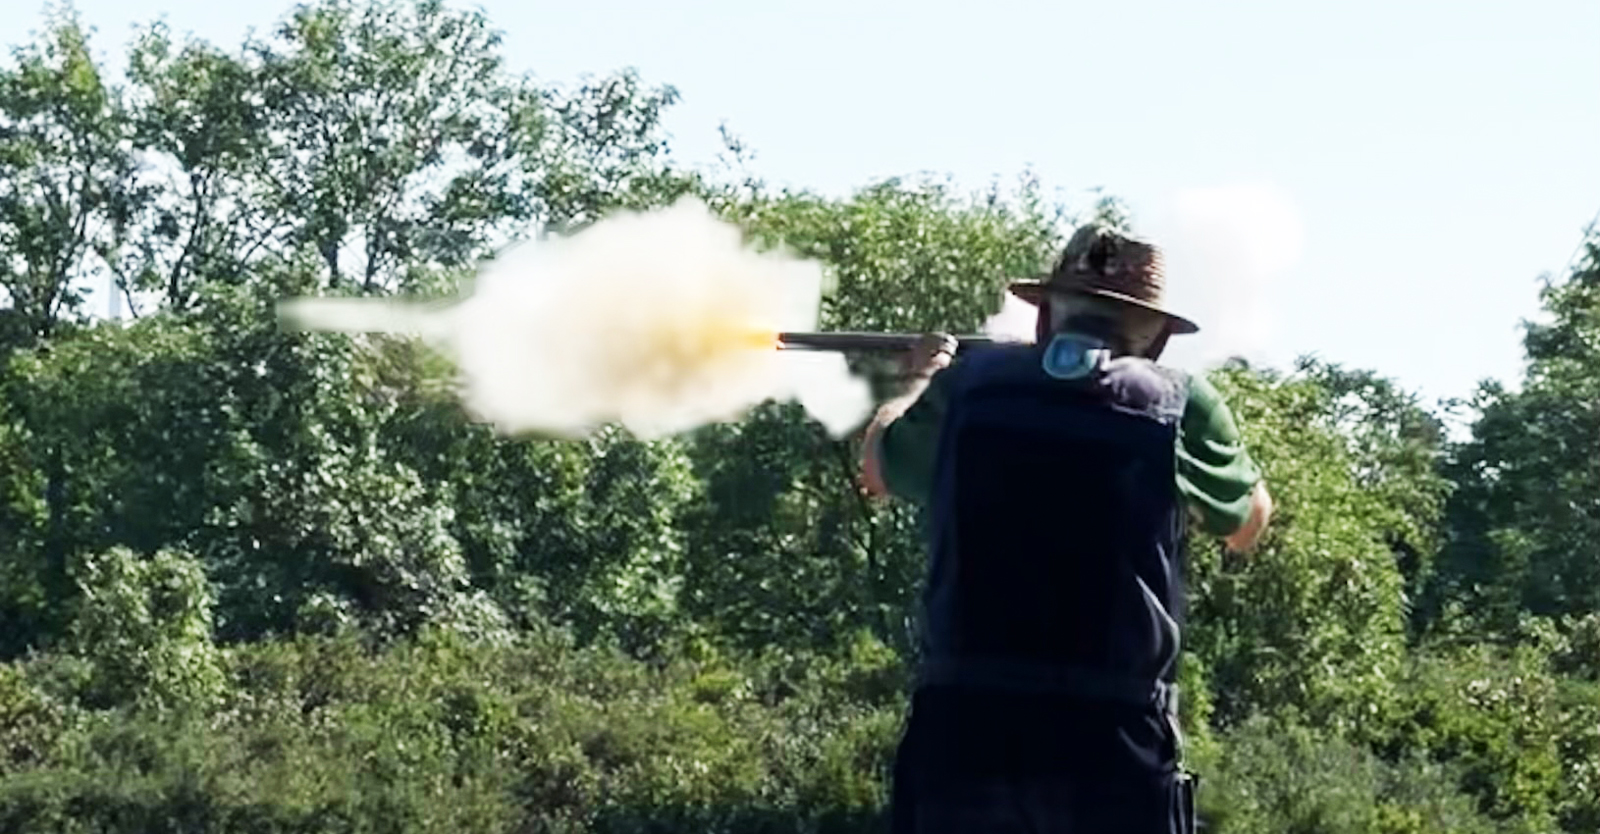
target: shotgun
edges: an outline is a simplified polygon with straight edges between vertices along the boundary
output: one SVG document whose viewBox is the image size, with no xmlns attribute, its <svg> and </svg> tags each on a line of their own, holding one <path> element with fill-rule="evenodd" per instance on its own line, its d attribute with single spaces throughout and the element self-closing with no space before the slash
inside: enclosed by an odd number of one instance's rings
<svg viewBox="0 0 1600 834">
<path fill-rule="evenodd" d="M 786 332 L 778 334 L 779 349 L 846 352 L 890 352 L 911 350 L 924 335 L 915 333 L 846 332 Z M 958 353 L 970 348 L 1009 343 L 989 335 L 956 335 Z"/>
</svg>

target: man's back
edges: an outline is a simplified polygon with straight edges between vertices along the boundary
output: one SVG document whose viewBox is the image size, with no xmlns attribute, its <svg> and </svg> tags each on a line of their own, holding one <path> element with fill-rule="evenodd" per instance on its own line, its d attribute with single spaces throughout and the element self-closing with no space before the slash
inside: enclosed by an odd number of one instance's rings
<svg viewBox="0 0 1600 834">
<path fill-rule="evenodd" d="M 1224 537 L 1234 549 L 1251 549 L 1270 516 L 1270 501 L 1221 397 L 1202 377 L 1189 378 L 1154 365 L 1170 335 L 1198 332 L 1197 324 L 1166 308 L 1160 249 L 1113 229 L 1090 225 L 1075 231 L 1050 274 L 1010 283 L 1011 292 L 1038 308 L 1039 348 L 1023 346 L 974 353 L 953 364 L 954 341 L 933 335 L 913 353 L 907 390 L 880 409 L 864 436 L 863 477 L 869 489 L 910 499 L 925 511 L 931 561 L 923 614 L 923 652 L 910 721 L 895 763 L 895 830 L 902 832 L 1050 831 L 1167 834 L 1193 831 L 1193 785 L 1179 766 L 1173 694 L 1181 631 L 1184 526 L 1191 509 L 1205 531 Z"/>
<path fill-rule="evenodd" d="M 925 605 L 924 669 L 930 682 L 1098 697 L 1140 704 L 1156 702 L 1160 682 L 1170 680 L 1177 653 L 1184 512 L 1175 485 L 1174 447 L 1187 389 L 1181 377 L 1144 360 L 1127 358 L 1086 369 L 1082 377 L 1059 379 L 1047 374 L 1040 351 L 1029 346 L 988 351 L 951 370 L 947 409 L 936 459 L 930 511 L 932 563 Z"/>
<path fill-rule="evenodd" d="M 1020 347 L 986 351 L 950 369 L 928 510 L 932 561 L 924 607 L 922 674 L 917 707 L 949 730 L 917 743 L 929 762 L 964 771 L 1059 772 L 1082 768 L 1104 776 L 1108 768 L 1129 775 L 1171 772 L 1177 752 L 1161 698 L 1175 671 L 1182 592 L 1180 554 L 1185 516 L 1176 485 L 1174 449 L 1187 391 L 1185 378 L 1142 360 L 1119 360 L 1080 380 L 1061 380 L 1044 373 L 1039 349 Z"/>
<path fill-rule="evenodd" d="M 1039 790 L 1054 798 L 1030 804 L 1033 821 L 1064 813 L 1062 830 L 1162 830 L 1163 820 L 1183 818 L 1179 741 L 1169 702 L 1150 697 L 1152 680 L 1175 682 L 1183 604 L 1183 540 L 1190 510 L 1206 531 L 1227 536 L 1248 522 L 1251 493 L 1260 477 L 1219 394 L 1204 381 L 1137 358 L 1112 360 L 1101 373 L 1075 382 L 1051 378 L 1042 368 L 1043 350 L 1030 347 L 977 350 L 934 376 L 909 409 L 883 428 L 874 453 L 888 487 L 925 510 L 931 561 L 923 609 L 924 665 L 896 766 L 897 830 L 935 831 L 928 821 L 976 813 L 1010 813 L 983 797 L 988 790 L 1015 797 Z M 1043 675 L 1050 666 L 1110 673 L 1098 683 L 1121 682 L 1118 696 L 1091 695 L 1092 687 L 1030 687 L 1014 679 Z M 997 655 L 1021 664 L 969 662 Z M 999 830 L 995 819 L 970 830 Z"/>
</svg>

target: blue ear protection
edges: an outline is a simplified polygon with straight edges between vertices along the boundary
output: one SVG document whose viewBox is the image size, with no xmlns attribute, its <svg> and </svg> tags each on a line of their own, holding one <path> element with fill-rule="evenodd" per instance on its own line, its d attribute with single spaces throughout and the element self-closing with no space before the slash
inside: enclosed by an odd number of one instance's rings
<svg viewBox="0 0 1600 834">
<path fill-rule="evenodd" d="M 1100 340 L 1079 334 L 1063 333 L 1053 336 L 1045 349 L 1042 361 L 1043 370 L 1053 378 L 1065 380 L 1080 379 L 1097 370 L 1111 358 L 1111 350 Z"/>
</svg>

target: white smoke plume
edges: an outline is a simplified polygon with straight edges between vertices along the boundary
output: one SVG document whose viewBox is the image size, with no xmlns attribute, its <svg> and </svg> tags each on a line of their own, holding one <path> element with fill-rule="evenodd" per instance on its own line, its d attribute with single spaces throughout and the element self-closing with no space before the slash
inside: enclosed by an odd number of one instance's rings
<svg viewBox="0 0 1600 834">
<path fill-rule="evenodd" d="M 1273 303 L 1273 292 L 1299 261 L 1305 244 L 1306 230 L 1293 200 L 1284 190 L 1265 184 L 1239 184 L 1180 191 L 1168 202 L 1148 234 L 1164 250 L 1168 304 L 1176 311 L 1198 322 L 1201 333 L 1172 339 L 1164 360 L 1195 370 L 1238 356 L 1262 362 L 1277 334 Z"/>
<path fill-rule="evenodd" d="M 1196 371 L 1236 356 L 1259 360 L 1276 334 L 1271 295 L 1281 278 L 1299 262 L 1306 234 L 1299 214 L 1286 192 L 1268 185 L 1243 184 L 1179 191 L 1163 205 L 1148 228 L 1134 231 L 1160 246 L 1164 252 L 1168 308 L 1199 322 L 1202 332 L 1171 339 L 1161 361 Z M 987 319 L 982 331 L 997 338 L 1031 342 L 1035 337 L 1036 308 L 1007 292 L 998 311 Z"/>
<path fill-rule="evenodd" d="M 415 335 L 440 348 L 458 367 L 462 402 L 469 412 L 507 434 L 535 433 L 578 438 L 606 423 L 620 424 L 640 438 L 656 438 L 739 417 L 760 402 L 796 400 L 836 438 L 863 423 L 873 405 L 867 383 L 851 375 L 841 354 L 777 350 L 778 332 L 815 330 L 825 278 L 820 264 L 778 252 L 759 252 L 744 241 L 741 231 L 690 198 L 660 211 L 612 215 L 569 237 L 532 241 L 507 249 L 480 271 L 469 294 L 448 306 L 361 299 L 296 298 L 279 305 L 284 324 L 299 329 Z"/>
<path fill-rule="evenodd" d="M 1001 308 L 986 320 L 981 332 L 1000 340 L 1031 343 L 1037 338 L 1036 328 L 1038 309 L 1010 292 L 1006 292 L 1003 298 Z"/>
</svg>

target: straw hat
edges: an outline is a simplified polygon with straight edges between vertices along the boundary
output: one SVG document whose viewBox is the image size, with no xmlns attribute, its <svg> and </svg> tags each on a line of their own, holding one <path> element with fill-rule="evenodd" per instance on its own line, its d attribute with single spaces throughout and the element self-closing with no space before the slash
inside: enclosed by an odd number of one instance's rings
<svg viewBox="0 0 1600 834">
<path fill-rule="evenodd" d="M 1164 308 L 1164 275 L 1161 249 L 1152 244 L 1100 226 L 1091 225 L 1080 228 L 1067 243 L 1053 271 L 1034 280 L 1014 282 L 1010 287 L 1011 293 L 1036 307 L 1046 294 L 1084 294 L 1108 298 L 1141 307 L 1164 315 L 1171 321 L 1173 334 L 1193 334 L 1199 331 L 1197 324 Z"/>
</svg>

